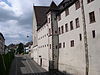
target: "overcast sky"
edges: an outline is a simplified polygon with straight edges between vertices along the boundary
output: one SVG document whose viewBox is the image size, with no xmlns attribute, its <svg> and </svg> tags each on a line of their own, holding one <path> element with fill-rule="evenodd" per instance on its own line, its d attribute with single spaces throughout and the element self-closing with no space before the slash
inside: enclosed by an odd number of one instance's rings
<svg viewBox="0 0 100 75">
<path fill-rule="evenodd" d="M 17 43 L 21 42 L 25 43 L 25 42 L 33 40 L 32 39 L 32 10 L 33 2 L 35 6 L 42 6 L 44 5 L 49 6 L 52 0 L 0 0 L 0 32 L 3 33 L 4 36 L 6 40 L 6 43 L 7 45 L 11 43 Z M 54 0 L 56 4 L 58 4 L 63 0 Z M 26 37 L 29 36 L 28 38 Z"/>
</svg>

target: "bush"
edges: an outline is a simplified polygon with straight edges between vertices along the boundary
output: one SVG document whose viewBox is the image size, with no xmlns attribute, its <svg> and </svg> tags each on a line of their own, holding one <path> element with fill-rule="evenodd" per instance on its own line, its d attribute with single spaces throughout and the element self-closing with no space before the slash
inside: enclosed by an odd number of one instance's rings
<svg viewBox="0 0 100 75">
<path fill-rule="evenodd" d="M 0 75 L 8 75 L 9 73 L 10 66 L 12 62 L 12 61 L 14 58 L 14 53 L 9 53 L 1 55 L 0 56 Z"/>
</svg>

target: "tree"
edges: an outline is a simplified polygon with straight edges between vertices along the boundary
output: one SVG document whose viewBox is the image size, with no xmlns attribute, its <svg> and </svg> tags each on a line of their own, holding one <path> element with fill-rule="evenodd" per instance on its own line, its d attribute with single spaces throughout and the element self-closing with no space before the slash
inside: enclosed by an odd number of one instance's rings
<svg viewBox="0 0 100 75">
<path fill-rule="evenodd" d="M 18 53 L 20 54 L 24 52 L 24 45 L 25 44 L 21 43 L 18 45 L 17 52 Z"/>
</svg>

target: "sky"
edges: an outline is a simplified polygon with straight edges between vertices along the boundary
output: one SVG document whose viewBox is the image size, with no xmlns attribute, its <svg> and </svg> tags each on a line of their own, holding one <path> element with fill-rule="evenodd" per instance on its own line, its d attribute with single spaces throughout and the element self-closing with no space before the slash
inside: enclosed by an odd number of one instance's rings
<svg viewBox="0 0 100 75">
<path fill-rule="evenodd" d="M 44 6 L 49 6 L 52 0 L 4 0 L 0 0 L 0 32 L 3 33 L 4 37 L 5 37 L 5 41 L 6 45 L 8 45 L 12 43 L 16 44 L 21 42 L 24 43 L 29 42 L 27 41 L 32 41 L 32 17 L 33 11 L 32 13 L 33 9 L 33 4 L 36 6 L 42 6 L 46 5 Z M 63 0 L 53 0 L 56 4 L 58 4 Z M 27 37 L 28 36 L 30 37 Z"/>
</svg>

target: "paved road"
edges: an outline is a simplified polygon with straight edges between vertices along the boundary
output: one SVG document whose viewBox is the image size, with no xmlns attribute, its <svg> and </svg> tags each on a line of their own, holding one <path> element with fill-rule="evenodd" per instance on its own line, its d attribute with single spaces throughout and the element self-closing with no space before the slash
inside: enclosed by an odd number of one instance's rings
<svg viewBox="0 0 100 75">
<path fill-rule="evenodd" d="M 11 66 L 10 73 L 10 75 L 32 75 L 37 73 L 46 72 L 46 70 L 45 70 L 38 65 L 32 60 L 27 56 L 29 55 L 16 55 L 14 60 Z"/>
<path fill-rule="evenodd" d="M 69 74 L 64 74 L 60 72 L 56 71 L 52 71 L 48 72 L 44 69 L 40 67 L 37 63 L 30 59 L 31 58 L 27 55 L 16 55 L 14 60 L 11 66 L 10 72 L 9 75 L 71 75 Z"/>
</svg>

